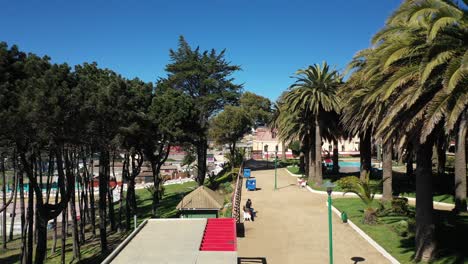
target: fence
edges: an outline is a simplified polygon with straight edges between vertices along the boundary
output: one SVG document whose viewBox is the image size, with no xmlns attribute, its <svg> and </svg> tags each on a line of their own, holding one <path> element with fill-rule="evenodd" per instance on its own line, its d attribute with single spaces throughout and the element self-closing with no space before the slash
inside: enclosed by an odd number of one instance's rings
<svg viewBox="0 0 468 264">
<path fill-rule="evenodd" d="M 243 177 L 244 163 L 242 163 L 239 170 L 236 181 L 235 186 L 235 187 L 232 198 L 232 217 L 237 220 L 235 222 L 240 223 L 240 212 L 241 195 L 243 183 Z"/>
</svg>

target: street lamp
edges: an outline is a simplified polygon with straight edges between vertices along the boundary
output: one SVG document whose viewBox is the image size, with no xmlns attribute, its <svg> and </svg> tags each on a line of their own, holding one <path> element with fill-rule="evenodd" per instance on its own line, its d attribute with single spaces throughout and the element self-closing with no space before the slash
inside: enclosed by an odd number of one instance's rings
<svg viewBox="0 0 468 264">
<path fill-rule="evenodd" d="M 278 149 L 278 145 L 276 145 L 275 148 L 275 190 L 277 190 L 277 157 Z"/>
<path fill-rule="evenodd" d="M 331 210 L 332 202 L 331 195 L 332 191 L 335 186 L 334 184 L 329 181 L 328 181 L 322 186 L 326 188 L 328 196 L 328 215 L 329 235 L 329 263 L 332 264 L 333 264 L 333 251 L 332 232 L 332 217 Z"/>
</svg>

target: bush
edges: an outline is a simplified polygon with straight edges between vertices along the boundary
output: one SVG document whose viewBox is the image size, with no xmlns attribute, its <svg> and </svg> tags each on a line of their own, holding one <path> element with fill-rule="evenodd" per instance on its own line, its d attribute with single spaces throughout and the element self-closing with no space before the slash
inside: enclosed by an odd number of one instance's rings
<svg viewBox="0 0 468 264">
<path fill-rule="evenodd" d="M 239 172 L 239 168 L 235 168 L 232 170 L 228 168 L 225 168 L 224 170 L 219 173 L 215 180 L 217 183 L 221 183 L 230 182 L 237 177 L 237 175 Z"/>
<path fill-rule="evenodd" d="M 355 187 L 359 181 L 359 178 L 355 176 L 348 176 L 343 178 L 342 178 L 335 182 L 342 190 L 346 190 L 353 189 L 354 185 Z"/>
<path fill-rule="evenodd" d="M 233 192 L 233 188 L 230 182 L 226 182 L 222 184 L 221 185 L 221 186 L 224 191 L 224 193 L 229 193 Z"/>
<path fill-rule="evenodd" d="M 407 220 L 408 226 L 408 233 L 413 234 L 417 233 L 416 232 L 416 222 L 415 218 L 410 218 Z"/>
<path fill-rule="evenodd" d="M 406 237 L 408 236 L 409 225 L 408 221 L 402 220 L 393 225 L 393 228 L 394 230 L 399 236 Z"/>
<path fill-rule="evenodd" d="M 391 201 L 391 211 L 396 214 L 399 215 L 407 215 L 409 211 L 408 206 L 408 199 L 403 197 L 395 198 Z"/>
</svg>

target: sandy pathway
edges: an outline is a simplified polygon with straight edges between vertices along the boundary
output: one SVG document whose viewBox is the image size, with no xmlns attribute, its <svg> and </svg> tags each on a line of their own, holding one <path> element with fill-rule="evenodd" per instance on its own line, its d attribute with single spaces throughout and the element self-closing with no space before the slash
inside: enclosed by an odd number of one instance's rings
<svg viewBox="0 0 468 264">
<path fill-rule="evenodd" d="M 297 187 L 296 178 L 289 175 L 283 170 L 278 169 L 278 190 L 274 192 L 274 170 L 253 171 L 251 175 L 257 179 L 257 186 L 260 190 L 249 192 L 244 189 L 242 195 L 242 205 L 248 198 L 252 199 L 253 205 L 259 216 L 252 222 L 245 222 L 245 238 L 238 238 L 238 255 L 241 263 L 257 263 L 280 264 L 293 263 L 297 264 L 306 263 L 328 263 L 328 230 L 326 196 L 318 195 Z M 347 225 L 342 223 L 338 217 L 333 215 L 334 257 L 335 263 L 355 263 L 351 258 L 360 257 L 366 259 L 357 263 L 390 263 L 384 257 Z"/>
</svg>

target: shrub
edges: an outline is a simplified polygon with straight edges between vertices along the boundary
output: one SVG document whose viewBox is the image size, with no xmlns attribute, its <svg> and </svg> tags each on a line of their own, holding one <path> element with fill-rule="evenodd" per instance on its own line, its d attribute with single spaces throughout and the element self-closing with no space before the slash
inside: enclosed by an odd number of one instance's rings
<svg viewBox="0 0 468 264">
<path fill-rule="evenodd" d="M 408 221 L 402 220 L 393 225 L 393 228 L 396 233 L 400 236 L 405 237 L 407 237 L 409 228 L 409 224 Z"/>
<path fill-rule="evenodd" d="M 222 184 L 221 183 L 222 189 L 223 189 L 225 193 L 229 193 L 233 192 L 233 188 L 230 182 L 226 182 Z"/>
<path fill-rule="evenodd" d="M 359 180 L 359 178 L 355 176 L 346 176 L 348 177 L 344 177 L 335 182 L 341 189 L 345 190 L 352 189 L 358 184 Z"/>
<path fill-rule="evenodd" d="M 410 218 L 407 220 L 408 226 L 408 233 L 413 234 L 417 233 L 416 232 L 416 222 L 415 218 Z"/>
<path fill-rule="evenodd" d="M 399 198 L 394 198 L 391 202 L 391 208 L 392 212 L 398 215 L 407 215 L 409 210 L 408 209 L 408 199 L 403 197 L 397 197 Z"/>
</svg>

